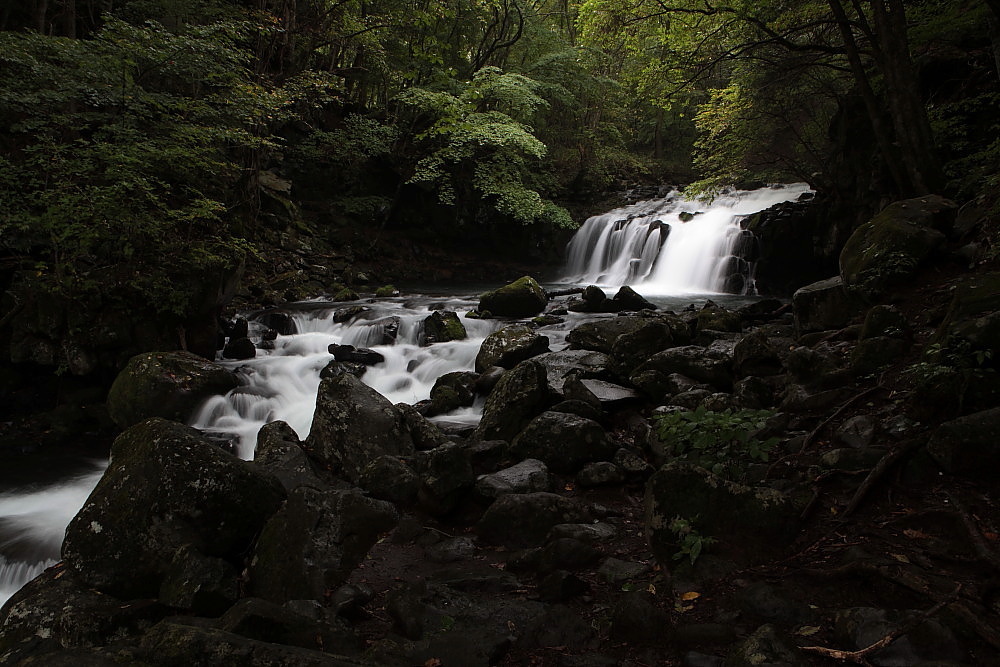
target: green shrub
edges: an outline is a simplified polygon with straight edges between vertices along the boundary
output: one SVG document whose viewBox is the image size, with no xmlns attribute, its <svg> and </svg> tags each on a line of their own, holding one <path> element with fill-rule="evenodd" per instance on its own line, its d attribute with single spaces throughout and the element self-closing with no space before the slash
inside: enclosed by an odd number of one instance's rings
<svg viewBox="0 0 1000 667">
<path fill-rule="evenodd" d="M 761 439 L 757 436 L 765 429 L 766 423 L 774 413 L 768 410 L 710 411 L 700 407 L 695 410 L 672 413 L 656 417 L 658 436 L 668 447 L 671 454 L 678 459 L 693 463 L 729 479 L 741 478 L 747 464 L 754 462 L 768 462 L 771 450 L 779 443 L 776 437 Z"/>
</svg>

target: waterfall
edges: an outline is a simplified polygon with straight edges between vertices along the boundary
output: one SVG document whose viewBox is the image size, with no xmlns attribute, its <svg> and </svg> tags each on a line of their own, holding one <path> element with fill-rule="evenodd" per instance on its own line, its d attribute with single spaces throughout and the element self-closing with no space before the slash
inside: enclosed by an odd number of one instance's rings
<svg viewBox="0 0 1000 667">
<path fill-rule="evenodd" d="M 642 202 L 589 218 L 568 243 L 566 275 L 561 282 L 615 287 L 630 285 L 647 295 L 714 293 L 753 293 L 751 261 L 755 240 L 740 224 L 746 217 L 781 202 L 792 201 L 811 190 L 807 184 L 800 183 L 749 191 L 732 191 L 718 197 L 710 204 L 685 198 L 675 191 L 663 199 Z"/>
<path fill-rule="evenodd" d="M 79 472 L 57 483 L 25 487 L 0 494 L 0 605 L 24 584 L 58 561 L 66 527 L 82 506 L 102 475 L 107 464 L 101 462 L 88 462 L 86 472 Z"/>
</svg>

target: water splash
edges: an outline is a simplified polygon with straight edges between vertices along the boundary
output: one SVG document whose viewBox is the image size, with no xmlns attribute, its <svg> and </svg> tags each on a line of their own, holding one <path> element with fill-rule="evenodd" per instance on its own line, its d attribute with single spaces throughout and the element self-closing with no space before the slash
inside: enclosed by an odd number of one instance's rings
<svg viewBox="0 0 1000 667">
<path fill-rule="evenodd" d="M 615 287 L 630 285 L 647 295 L 673 295 L 711 293 L 747 293 L 753 286 L 746 281 L 752 277 L 745 258 L 747 246 L 752 240 L 739 224 L 745 217 L 782 202 L 795 200 L 812 189 L 803 183 L 750 191 L 734 191 L 718 197 L 710 204 L 684 198 L 675 191 L 663 199 L 641 202 L 588 219 L 568 244 L 566 276 L 561 282 Z"/>
</svg>

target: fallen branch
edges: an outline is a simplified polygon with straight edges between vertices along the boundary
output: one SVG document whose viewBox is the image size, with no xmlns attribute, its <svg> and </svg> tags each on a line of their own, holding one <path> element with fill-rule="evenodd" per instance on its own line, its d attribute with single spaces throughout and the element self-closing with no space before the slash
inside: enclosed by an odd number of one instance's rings
<svg viewBox="0 0 1000 667">
<path fill-rule="evenodd" d="M 896 628 L 874 643 L 864 648 L 853 651 L 847 651 L 819 646 L 800 647 L 801 650 L 816 653 L 834 659 L 864 665 L 870 665 L 867 659 L 872 654 L 884 649 L 900 637 L 914 630 L 925 621 L 936 614 L 944 607 L 957 599 L 962 587 L 960 583 L 947 598 L 938 602 L 930 608 L 909 622 Z"/>
<path fill-rule="evenodd" d="M 841 415 L 848 408 L 860 400 L 875 392 L 884 388 L 880 384 L 872 387 L 854 396 L 847 401 L 806 435 L 800 449 L 800 454 L 804 452 L 815 437 L 826 427 Z"/>
</svg>

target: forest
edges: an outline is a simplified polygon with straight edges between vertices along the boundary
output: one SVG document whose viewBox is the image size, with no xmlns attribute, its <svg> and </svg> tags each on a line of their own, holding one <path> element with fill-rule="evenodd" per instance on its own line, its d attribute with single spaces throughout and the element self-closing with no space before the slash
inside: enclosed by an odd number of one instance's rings
<svg viewBox="0 0 1000 667">
<path fill-rule="evenodd" d="M 996 501 L 1000 396 L 1000 0 L 24 0 L 0 6 L 0 664 L 506 666 L 935 665 L 996 664 L 1000 653 L 1000 516 Z M 706 259 L 711 280 L 653 291 L 664 264 Z M 704 229 L 725 239 L 685 249 Z M 548 280 L 571 264 L 577 277 Z"/>
</svg>

